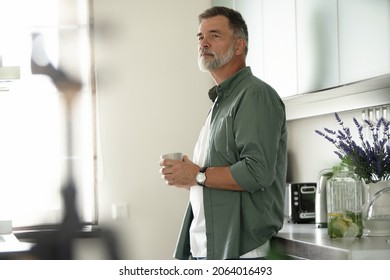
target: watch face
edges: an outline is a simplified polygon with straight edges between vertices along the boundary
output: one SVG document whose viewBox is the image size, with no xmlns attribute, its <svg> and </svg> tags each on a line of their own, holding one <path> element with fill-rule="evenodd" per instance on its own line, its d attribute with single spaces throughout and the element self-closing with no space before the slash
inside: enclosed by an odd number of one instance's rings
<svg viewBox="0 0 390 280">
<path fill-rule="evenodd" d="M 201 184 L 203 184 L 206 178 L 205 174 L 203 173 L 198 173 L 196 177 L 196 181 Z"/>
</svg>

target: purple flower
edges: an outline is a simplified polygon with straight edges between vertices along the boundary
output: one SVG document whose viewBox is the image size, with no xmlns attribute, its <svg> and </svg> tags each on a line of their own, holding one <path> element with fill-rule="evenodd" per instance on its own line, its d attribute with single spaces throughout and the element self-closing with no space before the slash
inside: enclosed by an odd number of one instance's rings
<svg viewBox="0 0 390 280">
<path fill-rule="evenodd" d="M 353 121 L 357 129 L 360 144 L 357 144 L 353 139 L 349 128 L 344 126 L 344 123 L 336 112 L 335 117 L 341 129 L 336 131 L 328 128 L 324 128 L 324 131 L 315 130 L 315 132 L 333 144 L 336 148 L 335 154 L 345 163 L 355 167 L 355 173 L 367 182 L 374 182 L 380 180 L 390 180 L 390 135 L 389 131 L 390 127 L 390 122 L 381 117 L 376 124 L 375 124 L 369 120 L 364 120 L 364 121 L 371 133 L 371 140 L 364 139 L 363 130 L 363 126 L 353 117 Z"/>
</svg>

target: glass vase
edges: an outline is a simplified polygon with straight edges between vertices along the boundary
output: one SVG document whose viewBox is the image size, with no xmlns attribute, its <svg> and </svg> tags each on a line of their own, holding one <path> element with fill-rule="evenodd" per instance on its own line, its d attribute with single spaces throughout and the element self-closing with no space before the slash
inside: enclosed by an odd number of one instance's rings
<svg viewBox="0 0 390 280">
<path fill-rule="evenodd" d="M 363 222 L 364 226 L 365 234 L 369 236 L 390 236 L 390 181 L 377 181 L 379 182 L 365 184 L 366 196 L 365 203 L 363 207 Z"/>
<path fill-rule="evenodd" d="M 354 173 L 354 168 L 346 165 L 341 165 L 334 168 L 333 169 L 334 176 L 327 181 L 327 209 L 328 231 L 329 238 L 358 238 L 362 236 L 363 232 L 362 212 L 363 198 L 363 190 L 361 181 L 357 179 Z"/>
</svg>

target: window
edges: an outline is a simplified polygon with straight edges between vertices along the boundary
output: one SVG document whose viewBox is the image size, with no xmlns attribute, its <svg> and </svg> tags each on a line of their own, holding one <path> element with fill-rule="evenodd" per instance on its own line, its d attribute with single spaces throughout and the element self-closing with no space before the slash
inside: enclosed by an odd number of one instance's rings
<svg viewBox="0 0 390 280">
<path fill-rule="evenodd" d="M 62 220 L 63 208 L 60 189 L 66 179 L 67 163 L 71 163 L 74 170 L 74 178 L 77 189 L 77 199 L 81 220 L 86 223 L 94 223 L 97 219 L 95 211 L 95 163 L 96 159 L 94 67 L 91 48 L 90 6 L 92 1 L 86 0 L 0 0 L 0 55 L 3 66 L 20 66 L 20 79 L 13 82 L 8 90 L 0 91 L 0 219 L 12 219 L 14 227 L 21 227 L 52 224 L 58 223 Z M 56 69 L 60 69 L 72 79 L 80 80 L 82 85 L 71 108 L 70 122 L 67 122 L 69 114 L 64 101 L 65 93 L 57 90 L 49 76 L 42 74 L 33 74 L 31 70 L 31 56 L 33 48 L 32 34 L 37 34 L 37 41 L 45 52 L 50 62 Z M 72 152 L 68 148 L 68 143 L 72 143 Z"/>
</svg>

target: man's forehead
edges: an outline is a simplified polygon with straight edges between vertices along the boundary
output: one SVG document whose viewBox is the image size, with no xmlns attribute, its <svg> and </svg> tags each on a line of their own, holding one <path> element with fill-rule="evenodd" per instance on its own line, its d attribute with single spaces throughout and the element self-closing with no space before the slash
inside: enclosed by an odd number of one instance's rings
<svg viewBox="0 0 390 280">
<path fill-rule="evenodd" d="M 204 33 L 219 32 L 217 33 L 225 32 L 230 29 L 229 23 L 227 18 L 224 16 L 216 16 L 211 18 L 203 19 L 201 22 L 199 26 L 199 33 L 203 34 Z"/>
</svg>

